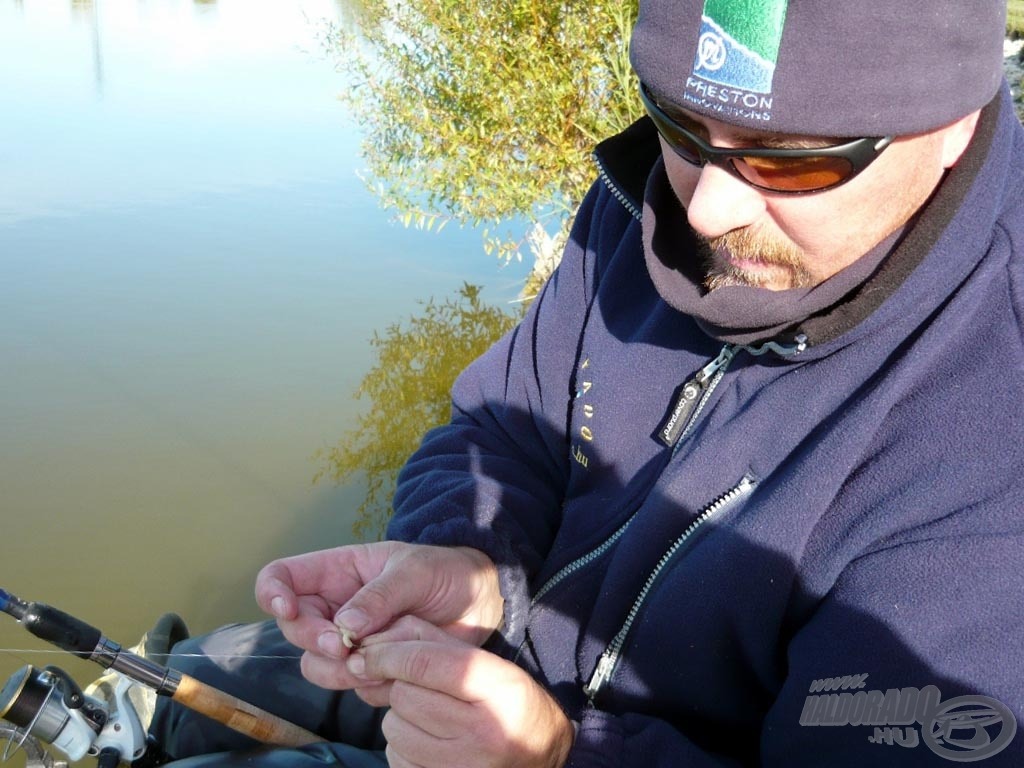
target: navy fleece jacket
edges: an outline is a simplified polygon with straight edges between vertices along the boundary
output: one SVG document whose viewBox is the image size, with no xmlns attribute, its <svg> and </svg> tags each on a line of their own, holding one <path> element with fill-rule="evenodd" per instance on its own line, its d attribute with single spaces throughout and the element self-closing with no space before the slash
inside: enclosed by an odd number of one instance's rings
<svg viewBox="0 0 1024 768">
<path fill-rule="evenodd" d="M 1024 683 L 1024 364 L 1021 327 L 1024 293 L 1024 135 L 1005 90 L 984 112 L 971 146 L 893 254 L 853 296 L 765 344 L 740 347 L 714 340 L 671 304 L 672 259 L 644 263 L 641 191 L 625 177 L 645 178 L 659 156 L 651 127 L 641 124 L 599 149 L 604 174 L 580 209 L 563 262 L 522 324 L 467 370 L 454 386 L 452 423 L 429 433 L 401 475 L 391 537 L 412 541 L 478 547 L 499 564 L 507 618 L 495 648 L 531 671 L 579 724 L 570 766 L 939 766 L 970 757 L 985 766 L 1024 766 Z M 676 251 L 688 255 L 685 235 Z"/>
</svg>

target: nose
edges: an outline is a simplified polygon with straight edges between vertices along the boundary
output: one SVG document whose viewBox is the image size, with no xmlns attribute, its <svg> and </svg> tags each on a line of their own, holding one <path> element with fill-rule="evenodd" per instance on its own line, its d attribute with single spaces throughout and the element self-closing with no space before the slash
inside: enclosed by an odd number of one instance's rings
<svg viewBox="0 0 1024 768">
<path fill-rule="evenodd" d="M 699 176 L 689 201 L 685 205 L 689 222 L 695 231 L 704 237 L 713 238 L 754 223 L 765 210 L 765 199 L 759 191 L 732 175 L 723 168 L 708 164 L 700 169 Z"/>
</svg>

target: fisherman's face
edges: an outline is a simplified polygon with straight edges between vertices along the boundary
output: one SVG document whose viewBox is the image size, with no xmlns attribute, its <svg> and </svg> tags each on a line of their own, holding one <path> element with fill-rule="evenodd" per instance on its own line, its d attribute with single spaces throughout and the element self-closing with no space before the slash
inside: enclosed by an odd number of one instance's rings
<svg viewBox="0 0 1024 768">
<path fill-rule="evenodd" d="M 853 263 L 909 220 L 929 198 L 947 170 L 959 159 L 974 133 L 978 112 L 949 126 L 918 135 L 898 137 L 866 169 L 845 184 L 825 191 L 798 195 L 784 194 L 756 189 L 716 165 L 696 166 L 682 159 L 662 140 L 662 150 L 670 184 L 685 210 L 690 224 L 705 244 L 706 287 L 712 289 L 726 285 L 750 285 L 775 290 L 816 285 Z M 682 110 L 684 116 L 701 126 L 709 143 L 721 147 L 762 146 L 768 134 L 739 130 L 726 124 Z M 771 146 L 807 146 L 799 137 L 769 136 Z"/>
</svg>

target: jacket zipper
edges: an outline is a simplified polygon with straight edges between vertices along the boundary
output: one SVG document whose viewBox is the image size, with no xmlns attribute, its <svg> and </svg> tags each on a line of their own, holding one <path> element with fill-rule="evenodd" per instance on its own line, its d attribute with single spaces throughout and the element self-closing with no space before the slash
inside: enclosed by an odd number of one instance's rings
<svg viewBox="0 0 1024 768">
<path fill-rule="evenodd" d="M 687 433 L 699 417 L 712 393 L 717 386 L 735 353 L 736 346 L 726 345 L 716 358 L 703 367 L 691 380 L 684 385 L 681 400 L 689 387 L 693 387 L 704 394 L 688 419 L 684 415 L 679 421 L 685 420 L 686 428 L 677 440 Z M 611 536 L 595 548 L 563 567 L 545 582 L 531 600 L 531 608 L 548 592 L 564 579 L 602 556 L 623 534 L 635 516 L 635 511 Z"/>
<path fill-rule="evenodd" d="M 679 552 L 699 528 L 713 518 L 720 516 L 733 507 L 736 503 L 750 495 L 756 486 L 756 481 L 749 475 L 743 477 L 739 484 L 705 508 L 678 538 L 673 543 L 663 555 L 649 576 L 634 602 L 622 627 L 602 654 L 590 679 L 584 688 L 584 692 L 592 706 L 596 696 L 613 675 L 621 657 L 622 649 L 629 633 L 643 605 L 659 577 Z"/>
<path fill-rule="evenodd" d="M 807 339 L 805 335 L 799 334 L 792 345 L 786 346 L 770 341 L 757 346 L 732 344 L 726 344 L 717 357 L 705 366 L 682 385 L 673 406 L 657 433 L 659 440 L 675 452 L 693 428 L 736 354 L 741 349 L 758 356 L 771 352 L 783 357 L 796 355 L 806 349 Z"/>
<path fill-rule="evenodd" d="M 698 371 L 694 376 L 683 384 L 673 407 L 658 432 L 658 438 L 664 445 L 675 449 L 690 432 L 725 373 L 736 352 L 737 346 L 726 344 L 717 357 Z"/>
<path fill-rule="evenodd" d="M 630 201 L 630 200 L 617 186 L 611 179 L 599 157 L 595 153 L 591 155 L 597 166 L 600 178 L 618 202 L 638 221 L 642 221 L 642 213 L 640 209 Z"/>
<path fill-rule="evenodd" d="M 546 581 L 533 597 L 530 603 L 531 612 L 541 599 L 552 589 L 572 574 L 596 560 L 606 553 L 623 534 L 636 516 L 635 511 L 613 534 L 598 546 L 564 566 Z M 525 642 L 519 646 L 512 660 L 516 664 L 522 653 Z"/>
<path fill-rule="evenodd" d="M 720 381 L 737 348 L 732 345 L 726 345 L 716 358 L 703 367 L 693 378 L 684 385 L 680 397 L 681 401 L 691 387 L 697 391 L 685 413 L 675 420 L 686 426 L 682 431 L 676 429 L 677 435 L 675 440 L 667 445 L 677 445 L 697 421 L 707 402 Z M 585 567 L 605 554 L 624 533 L 635 517 L 635 511 L 615 532 L 598 546 L 564 566 L 547 580 L 536 593 L 530 603 L 531 610 L 547 593 L 572 574 Z M 659 436 L 675 425 L 671 424 L 659 431 Z M 521 646 L 513 660 L 518 660 L 522 650 Z M 697 397 L 702 391 L 703 395 L 697 403 Z M 674 413 L 680 410 L 678 403 Z"/>
<path fill-rule="evenodd" d="M 705 366 L 692 378 L 684 383 L 674 406 L 658 433 L 659 439 L 675 452 L 696 423 L 739 348 L 745 349 L 757 356 L 772 351 L 782 356 L 798 354 L 807 347 L 807 337 L 801 333 L 793 346 L 787 347 L 771 342 L 757 346 L 725 344 L 717 357 Z M 735 503 L 752 493 L 757 481 L 746 475 L 738 485 L 707 507 L 672 545 L 655 567 L 635 601 L 623 626 L 599 659 L 596 669 L 584 690 L 591 705 L 598 693 L 613 675 L 630 629 L 656 580 L 678 551 L 702 524 L 726 511 Z M 549 591 L 571 574 L 599 558 L 620 538 L 635 517 L 635 512 L 626 522 L 598 547 L 563 567 L 542 586 L 531 601 L 531 608 Z M 592 156 L 598 168 L 600 178 L 616 200 L 638 221 L 642 221 L 642 213 L 612 180 L 596 152 Z"/>
<path fill-rule="evenodd" d="M 531 600 L 531 608 L 540 601 L 555 586 L 573 573 L 581 569 L 603 555 L 623 534 L 633 520 L 636 513 L 634 512 L 614 533 L 599 546 L 566 565 L 548 579 Z"/>
</svg>

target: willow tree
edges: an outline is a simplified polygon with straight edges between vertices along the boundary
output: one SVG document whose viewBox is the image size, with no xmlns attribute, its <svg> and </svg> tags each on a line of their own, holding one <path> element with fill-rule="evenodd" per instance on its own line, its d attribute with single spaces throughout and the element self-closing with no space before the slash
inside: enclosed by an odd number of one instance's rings
<svg viewBox="0 0 1024 768">
<path fill-rule="evenodd" d="M 405 224 L 433 229 L 451 221 L 483 227 L 485 249 L 504 258 L 521 257 L 524 249 L 533 252 L 542 277 L 554 265 L 574 210 L 595 175 L 589 154 L 597 141 L 624 128 L 640 115 L 635 82 L 627 57 L 629 32 L 636 16 L 637 0 L 571 0 L 555 3 L 539 0 L 420 0 L 416 2 L 360 0 L 351 25 L 330 30 L 338 66 L 351 77 L 351 85 L 344 97 L 364 130 L 369 184 Z"/>
<path fill-rule="evenodd" d="M 453 222 L 484 227 L 484 249 L 505 259 L 521 258 L 525 250 L 534 258 L 532 279 L 523 294 L 528 298 L 555 266 L 575 210 L 596 173 L 589 156 L 598 140 L 619 131 L 639 116 L 635 82 L 627 57 L 628 36 L 636 15 L 636 0 L 568 0 L 559 4 L 534 0 L 356 0 L 349 24 L 329 30 L 329 41 L 337 61 L 352 83 L 343 97 L 362 127 L 369 185 L 405 224 L 430 229 Z M 364 477 L 367 489 L 353 530 L 364 539 L 378 535 L 388 520 L 397 472 L 426 430 L 449 419 L 449 387 L 459 371 L 516 321 L 514 315 L 482 303 L 477 287 L 464 285 L 455 299 L 427 302 L 420 315 L 372 337 L 377 360 L 355 394 L 370 405 L 335 447 L 320 452 L 321 476 L 339 482 Z"/>
</svg>

